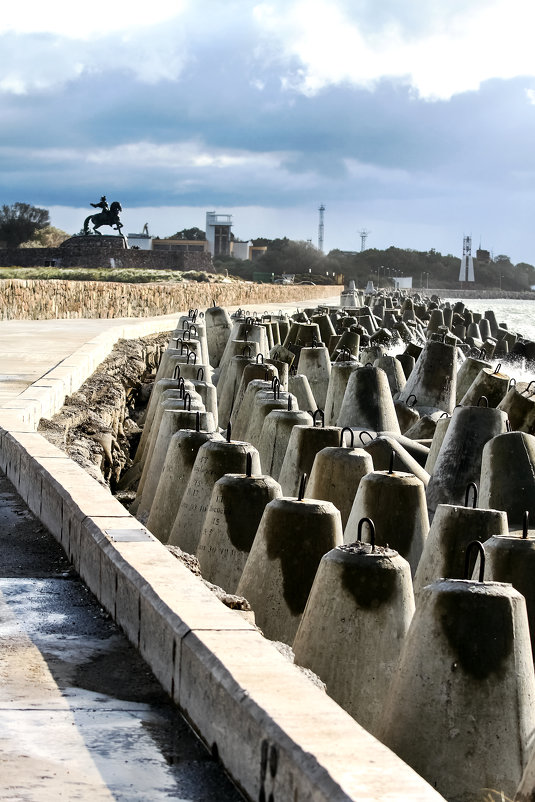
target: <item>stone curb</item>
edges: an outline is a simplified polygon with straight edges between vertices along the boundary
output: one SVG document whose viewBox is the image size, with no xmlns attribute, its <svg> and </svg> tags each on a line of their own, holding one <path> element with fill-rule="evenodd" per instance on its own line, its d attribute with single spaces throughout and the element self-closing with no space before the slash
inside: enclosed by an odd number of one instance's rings
<svg viewBox="0 0 535 802">
<path fill-rule="evenodd" d="M 140 651 L 157 678 L 248 798 L 322 802 L 347 802 L 351 800 L 428 801 L 443 799 L 424 780 L 367 732 L 275 650 L 250 623 L 225 606 L 93 478 L 35 431 L 40 415 L 54 413 L 64 401 L 57 387 L 77 389 L 121 337 L 137 337 L 171 328 L 176 315 L 158 320 L 144 321 L 99 335 L 19 396 L 14 404 L 0 410 L 0 465 L 26 503 L 63 546 L 78 573 Z"/>
</svg>

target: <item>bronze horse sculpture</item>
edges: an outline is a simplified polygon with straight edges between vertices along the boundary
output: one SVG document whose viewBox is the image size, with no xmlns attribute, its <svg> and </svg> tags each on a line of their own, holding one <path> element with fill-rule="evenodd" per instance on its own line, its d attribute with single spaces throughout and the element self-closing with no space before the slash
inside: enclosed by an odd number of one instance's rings
<svg viewBox="0 0 535 802">
<path fill-rule="evenodd" d="M 119 214 L 122 210 L 122 206 L 118 201 L 113 201 L 109 209 L 104 208 L 103 211 L 89 216 L 85 219 L 84 223 L 83 232 L 87 235 L 91 233 L 101 235 L 99 228 L 106 225 L 116 229 L 120 235 L 123 225 L 120 220 Z M 90 222 L 94 230 L 90 233 L 89 226 Z M 91 204 L 97 206 L 101 204 Z"/>
</svg>

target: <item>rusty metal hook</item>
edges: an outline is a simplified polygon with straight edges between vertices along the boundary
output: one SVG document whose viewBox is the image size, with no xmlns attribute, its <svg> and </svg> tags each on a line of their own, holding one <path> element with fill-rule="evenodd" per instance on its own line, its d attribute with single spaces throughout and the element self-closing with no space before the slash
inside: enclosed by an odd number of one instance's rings
<svg viewBox="0 0 535 802">
<path fill-rule="evenodd" d="M 464 578 L 466 580 L 471 579 L 470 575 L 470 560 L 472 552 L 475 550 L 479 552 L 480 562 L 478 582 L 484 582 L 485 558 L 485 553 L 483 545 L 479 541 L 475 540 L 470 542 L 467 547 L 465 555 Z"/>
<path fill-rule="evenodd" d="M 474 509 L 477 507 L 478 493 L 478 488 L 475 482 L 469 482 L 466 488 L 465 495 L 465 501 L 464 506 L 468 508 L 469 495 L 471 489 L 473 492 L 473 499 L 472 506 Z"/>
<path fill-rule="evenodd" d="M 191 349 L 190 348 L 187 343 L 186 343 L 181 340 L 180 353 L 181 357 L 184 353 L 184 348 L 186 352 L 186 354 L 189 354 Z M 177 344 L 178 346 L 178 341 Z"/>
<path fill-rule="evenodd" d="M 297 500 L 302 501 L 304 497 L 306 484 L 307 480 L 307 474 L 303 473 L 301 476 L 299 487 Z"/>
<path fill-rule="evenodd" d="M 451 417 L 449 413 L 448 412 L 444 412 L 440 415 L 440 419 L 446 418 L 450 418 Z"/>
<path fill-rule="evenodd" d="M 324 411 L 318 408 L 313 414 L 312 416 L 313 422 L 313 426 L 316 427 L 317 423 L 317 417 L 319 414 L 321 421 L 321 427 L 324 428 L 325 424 L 325 418 Z"/>
<path fill-rule="evenodd" d="M 362 530 L 364 523 L 368 524 L 370 535 L 370 540 L 372 547 L 372 552 L 375 551 L 375 526 L 372 520 L 368 517 L 364 517 L 358 522 L 357 534 L 357 538 L 358 542 L 362 542 Z"/>
<path fill-rule="evenodd" d="M 354 447 L 354 434 L 353 430 L 349 427 L 345 426 L 347 427 L 343 427 L 340 433 L 340 447 L 344 447 L 344 436 L 345 432 L 349 432 L 350 434 L 350 444 L 349 448 L 353 449 Z"/>
<path fill-rule="evenodd" d="M 414 394 L 410 394 L 407 398 L 405 404 L 406 402 L 406 406 L 413 408 L 416 404 L 417 403 L 417 399 L 415 395 Z M 409 403 L 411 399 L 414 399 L 413 404 Z"/>
<path fill-rule="evenodd" d="M 374 438 L 368 431 L 364 430 L 359 433 L 359 438 L 361 442 L 361 443 L 364 447 L 365 444 L 362 438 L 362 435 L 366 435 L 370 438 L 369 442 L 373 442 Z"/>
<path fill-rule="evenodd" d="M 188 331 L 190 335 L 191 335 L 193 328 L 195 331 L 195 336 L 198 336 L 198 330 L 196 324 L 193 323 L 189 325 Z"/>
<path fill-rule="evenodd" d="M 488 408 L 489 406 L 489 402 L 487 397 L 483 395 L 478 399 L 477 406 L 480 407 L 481 405 L 481 401 L 483 401 L 485 402 L 484 407 Z"/>
<path fill-rule="evenodd" d="M 204 366 L 203 368 L 202 366 L 198 368 L 196 375 L 196 380 L 199 381 L 204 381 Z"/>
<path fill-rule="evenodd" d="M 248 477 L 252 477 L 252 455 L 249 451 L 246 455 L 246 474 L 244 474 Z"/>
<path fill-rule="evenodd" d="M 181 364 L 177 363 L 174 368 L 173 372 L 172 377 L 173 380 L 182 378 L 181 377 L 181 370 L 180 365 Z"/>
<path fill-rule="evenodd" d="M 188 408 L 186 409 L 191 412 L 191 396 L 189 392 L 185 392 L 183 398 L 184 405 L 184 409 Z M 186 406 L 187 403 L 187 408 Z"/>
<path fill-rule="evenodd" d="M 501 363 L 499 363 L 496 367 L 494 371 L 493 375 L 495 375 L 499 373 L 501 368 Z"/>
<path fill-rule="evenodd" d="M 264 362 L 264 357 L 262 353 L 258 353 L 256 356 L 256 363 L 259 364 L 263 364 Z"/>
<path fill-rule="evenodd" d="M 189 340 L 187 341 L 191 341 L 191 330 L 189 329 L 183 331 L 183 339 L 186 340 L 186 335 L 188 335 L 187 339 Z"/>
</svg>

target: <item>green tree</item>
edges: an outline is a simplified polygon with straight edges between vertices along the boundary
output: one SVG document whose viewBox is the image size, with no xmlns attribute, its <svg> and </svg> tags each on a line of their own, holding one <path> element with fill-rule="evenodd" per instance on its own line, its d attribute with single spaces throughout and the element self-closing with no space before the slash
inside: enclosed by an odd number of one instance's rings
<svg viewBox="0 0 535 802">
<path fill-rule="evenodd" d="M 10 206 L 4 204 L 0 210 L 0 240 L 5 241 L 7 248 L 18 248 L 22 243 L 34 238 L 37 232 L 50 224 L 49 211 L 25 203 L 17 202 Z"/>
<path fill-rule="evenodd" d="M 202 241 L 206 239 L 206 235 L 204 231 L 203 231 L 197 227 L 190 228 L 186 228 L 180 231 L 169 237 L 164 238 L 167 239 L 172 239 L 187 240 Z"/>
<path fill-rule="evenodd" d="M 69 238 L 70 235 L 66 232 L 53 226 L 47 226 L 37 231 L 34 238 L 25 242 L 21 243 L 20 248 L 42 248 L 57 247 L 64 241 Z"/>
</svg>

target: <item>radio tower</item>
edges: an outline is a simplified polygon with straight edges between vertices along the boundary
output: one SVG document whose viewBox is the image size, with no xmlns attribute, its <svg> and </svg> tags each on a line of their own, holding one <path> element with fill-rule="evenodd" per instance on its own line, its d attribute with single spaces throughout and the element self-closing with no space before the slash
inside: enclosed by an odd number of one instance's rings
<svg viewBox="0 0 535 802">
<path fill-rule="evenodd" d="M 361 252 L 365 250 L 366 248 L 366 241 L 368 236 L 371 232 L 369 230 L 363 229 L 359 232 L 359 235 L 361 239 Z"/>
<path fill-rule="evenodd" d="M 319 217 L 318 240 L 318 250 L 323 253 L 324 243 L 324 217 L 325 207 L 323 203 L 319 206 Z"/>
</svg>

